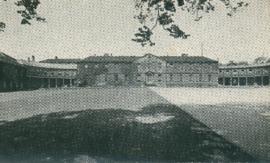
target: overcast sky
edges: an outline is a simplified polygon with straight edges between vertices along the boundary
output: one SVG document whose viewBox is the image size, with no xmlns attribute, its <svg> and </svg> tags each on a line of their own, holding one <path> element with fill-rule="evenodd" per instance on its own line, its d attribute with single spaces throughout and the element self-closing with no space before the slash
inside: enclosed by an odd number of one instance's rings
<svg viewBox="0 0 270 163">
<path fill-rule="evenodd" d="M 193 21 L 194 17 L 186 12 L 178 12 L 176 18 L 180 28 L 192 36 L 185 40 L 172 38 L 164 31 L 159 28 L 155 29 L 155 35 L 152 40 L 157 44 L 153 47 L 144 47 L 132 41 L 133 35 L 139 26 L 138 21 L 132 18 L 136 12 L 134 8 L 134 0 L 41 0 L 41 4 L 38 12 L 47 19 L 47 23 L 34 23 L 30 26 L 24 26 L 20 25 L 21 17 L 15 13 L 17 9 L 13 0 L 6 2 L 0 1 L 0 21 L 6 22 L 7 26 L 5 32 L 0 33 L 0 51 L 19 59 L 25 59 L 34 54 L 38 60 L 49 58 L 56 56 L 60 58 L 83 58 L 93 54 L 101 55 L 105 53 L 113 53 L 113 55 L 142 55 L 146 53 L 152 53 L 156 55 L 179 55 L 186 52 L 190 55 L 201 55 L 201 43 L 204 42 L 204 56 L 219 60 L 224 63 L 230 60 L 243 61 L 251 61 L 260 56 L 270 57 L 270 0 L 250 0 L 250 6 L 231 17 L 226 16 L 226 12 L 223 6 L 218 5 L 216 11 L 205 15 L 199 22 Z"/>
</svg>

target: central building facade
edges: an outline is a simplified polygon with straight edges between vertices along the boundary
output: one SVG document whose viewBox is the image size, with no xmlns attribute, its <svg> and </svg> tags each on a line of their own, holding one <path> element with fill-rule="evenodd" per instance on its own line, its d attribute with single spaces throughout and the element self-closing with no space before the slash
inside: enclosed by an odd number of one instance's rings
<svg viewBox="0 0 270 163">
<path fill-rule="evenodd" d="M 136 86 L 140 86 L 144 85 L 149 86 L 218 86 L 218 61 L 213 60 L 202 56 L 189 56 L 185 54 L 178 56 L 157 56 L 150 54 L 146 54 L 143 56 L 113 56 L 108 54 L 103 56 L 91 56 L 79 62 L 78 63 L 78 81 L 81 86 L 104 86 L 108 85 L 121 86 L 127 86 L 131 85 Z"/>
</svg>

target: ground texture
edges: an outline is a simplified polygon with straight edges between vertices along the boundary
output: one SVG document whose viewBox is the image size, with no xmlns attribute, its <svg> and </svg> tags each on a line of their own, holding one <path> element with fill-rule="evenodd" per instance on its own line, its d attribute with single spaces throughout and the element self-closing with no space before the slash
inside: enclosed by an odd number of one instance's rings
<svg viewBox="0 0 270 163">
<path fill-rule="evenodd" d="M 0 93 L 0 162 L 15 162 L 19 160 L 23 162 L 101 162 L 130 160 L 137 161 L 215 161 L 265 161 L 270 160 L 269 153 L 270 131 L 269 124 L 269 90 L 265 88 L 250 89 L 198 88 L 117 88 L 89 88 L 84 89 L 56 90 L 41 90 L 29 92 Z"/>
</svg>

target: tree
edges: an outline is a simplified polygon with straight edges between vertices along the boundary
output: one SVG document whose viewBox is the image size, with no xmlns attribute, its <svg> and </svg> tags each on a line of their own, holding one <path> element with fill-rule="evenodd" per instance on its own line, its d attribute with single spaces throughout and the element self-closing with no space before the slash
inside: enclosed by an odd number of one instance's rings
<svg viewBox="0 0 270 163">
<path fill-rule="evenodd" d="M 38 0 L 16 0 L 14 4 L 19 7 L 18 8 L 17 13 L 22 17 L 21 24 L 24 25 L 31 25 L 31 21 L 34 20 L 44 22 L 45 20 L 45 18 L 39 16 L 36 10 L 39 5 L 40 5 L 40 1 Z M 6 27 L 6 23 L 0 21 L 0 32 L 3 32 Z M 8 1 L 6 0 L 0 0 L 1 1 Z"/>
<path fill-rule="evenodd" d="M 259 57 L 254 60 L 254 64 L 262 64 L 267 63 L 267 58 L 262 56 L 260 57 Z"/>
<path fill-rule="evenodd" d="M 227 15 L 232 16 L 239 8 L 246 7 L 250 5 L 243 0 L 135 0 L 135 8 L 137 9 L 138 13 L 134 18 L 138 20 L 142 27 L 138 28 L 138 32 L 135 34 L 135 38 L 131 40 L 139 43 L 143 46 L 148 45 L 152 46 L 156 44 L 151 41 L 151 37 L 153 34 L 155 28 L 159 25 L 166 31 L 174 38 L 178 38 L 187 39 L 190 35 L 181 30 L 178 25 L 174 23 L 175 14 L 178 9 L 184 10 L 191 14 L 195 14 L 195 21 L 199 21 L 203 16 L 199 16 L 200 12 L 207 12 L 214 11 L 215 7 L 212 2 L 215 1 L 219 1 L 224 4 L 228 11 Z"/>
<path fill-rule="evenodd" d="M 148 45 L 152 46 L 156 44 L 150 40 L 154 33 L 154 29 L 158 26 L 160 26 L 166 31 L 174 38 L 178 38 L 187 39 L 190 35 L 181 30 L 177 24 L 175 24 L 174 19 L 175 18 L 174 14 L 180 9 L 189 12 L 187 13 L 195 14 L 195 21 L 199 21 L 202 17 L 199 13 L 214 11 L 216 6 L 211 2 L 216 1 L 220 2 L 224 4 L 228 11 L 227 15 L 232 16 L 240 8 L 248 6 L 248 3 L 244 2 L 246 0 L 134 0 L 135 4 L 135 7 L 138 12 L 139 13 L 133 17 L 137 19 L 142 26 L 138 28 L 138 32 L 135 34 L 135 38 L 131 40 L 139 43 L 143 46 Z M 31 25 L 32 20 L 40 21 L 44 22 L 45 18 L 39 16 L 36 10 L 40 4 L 40 0 L 16 0 L 15 4 L 20 8 L 16 12 L 22 17 L 21 24 L 26 25 Z M 5 22 L 0 22 L 0 32 L 5 30 L 6 26 Z M 0 0 L 2 2 L 8 0 Z"/>
</svg>

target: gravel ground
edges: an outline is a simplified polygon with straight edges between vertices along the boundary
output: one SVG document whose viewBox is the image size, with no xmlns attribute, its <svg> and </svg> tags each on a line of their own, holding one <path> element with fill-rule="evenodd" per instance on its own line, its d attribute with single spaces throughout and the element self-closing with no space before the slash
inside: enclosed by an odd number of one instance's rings
<svg viewBox="0 0 270 163">
<path fill-rule="evenodd" d="M 210 128 L 230 141 L 240 146 L 247 151 L 261 158 L 270 161 L 270 121 L 269 117 L 270 107 L 270 88 L 192 88 L 153 88 L 151 89 L 172 103 L 177 105 Z"/>
<path fill-rule="evenodd" d="M 232 142 L 238 145 L 250 153 L 262 159 L 270 160 L 270 120 L 269 116 L 270 110 L 270 93 L 269 88 L 156 88 L 118 88 L 95 88 L 73 89 L 63 89 L 28 91 L 22 92 L 0 93 L 0 126 L 7 121 L 12 121 L 37 115 L 55 112 L 67 111 L 77 111 L 91 109 L 103 109 L 114 108 L 128 110 L 138 111 L 142 108 L 150 104 L 166 104 L 170 103 L 175 104 L 201 122 L 205 124 L 217 133 Z M 69 119 L 68 115 L 66 118 Z"/>
<path fill-rule="evenodd" d="M 34 115 L 63 111 L 77 111 L 91 109 L 100 109 L 115 108 L 119 108 L 127 110 L 138 110 L 145 106 L 150 104 L 163 103 L 169 103 L 165 99 L 155 93 L 147 88 L 123 88 L 96 88 L 74 89 L 62 89 L 43 90 L 20 92 L 0 93 L 0 121 L 11 121 L 19 119 L 24 118 L 30 117 Z"/>
</svg>

